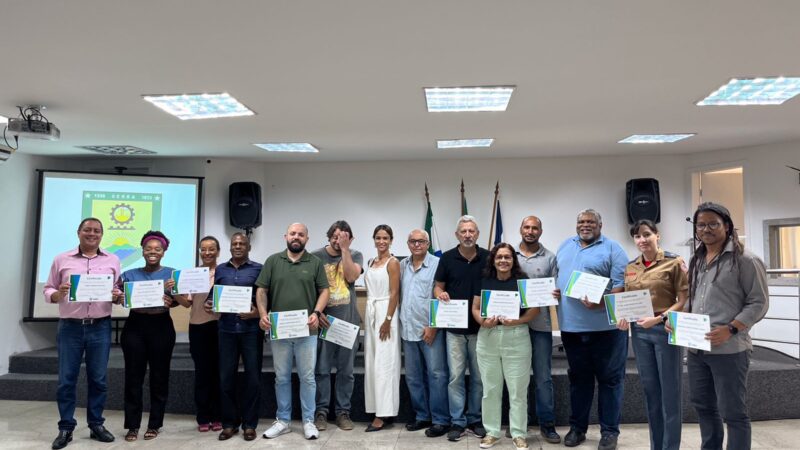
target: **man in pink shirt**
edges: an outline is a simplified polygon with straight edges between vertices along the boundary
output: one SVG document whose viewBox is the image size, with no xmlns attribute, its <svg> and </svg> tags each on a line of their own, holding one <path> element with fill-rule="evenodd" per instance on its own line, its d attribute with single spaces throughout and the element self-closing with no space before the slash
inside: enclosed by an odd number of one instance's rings
<svg viewBox="0 0 800 450">
<path fill-rule="evenodd" d="M 91 438 L 103 442 L 113 442 L 115 437 L 104 427 L 103 411 L 107 393 L 106 374 L 111 342 L 111 302 L 69 302 L 70 274 L 112 274 L 115 282 L 120 274 L 120 262 L 118 257 L 99 248 L 103 233 L 102 223 L 97 218 L 86 218 L 80 224 L 77 231 L 79 246 L 56 256 L 52 264 L 49 276 L 44 288 L 44 294 L 46 302 L 59 303 L 59 319 L 57 341 L 59 361 L 59 381 L 57 393 L 57 400 L 60 416 L 59 433 L 52 445 L 53 450 L 64 448 L 72 439 L 72 434 L 77 424 L 74 415 L 76 403 L 76 386 L 82 360 L 85 353 L 86 371 L 88 384 L 87 419 Z M 112 296 L 122 295 L 119 290 L 114 289 Z"/>
</svg>

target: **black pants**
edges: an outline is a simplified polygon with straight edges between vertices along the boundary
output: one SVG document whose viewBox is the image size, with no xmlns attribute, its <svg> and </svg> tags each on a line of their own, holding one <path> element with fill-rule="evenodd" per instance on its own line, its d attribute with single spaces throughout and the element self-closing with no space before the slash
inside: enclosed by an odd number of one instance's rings
<svg viewBox="0 0 800 450">
<path fill-rule="evenodd" d="M 149 366 L 150 413 L 148 423 L 148 429 L 158 429 L 162 427 L 168 391 L 170 364 L 176 336 L 170 313 L 165 313 L 153 315 L 137 313 L 133 310 L 127 319 L 121 335 L 121 343 L 125 362 L 124 429 L 140 429 L 143 407 L 143 386 L 145 374 Z"/>
<path fill-rule="evenodd" d="M 190 351 L 195 367 L 195 387 L 196 419 L 198 424 L 207 424 L 221 421 L 220 409 L 219 388 L 218 322 L 214 320 L 201 324 L 189 324 Z"/>
<path fill-rule="evenodd" d="M 238 333 L 219 332 L 220 372 L 222 424 L 224 428 L 238 428 L 240 424 L 245 429 L 255 429 L 258 425 L 260 401 L 260 379 L 262 367 L 264 334 L 260 329 L 248 332 Z M 241 357 L 244 372 L 240 378 L 238 370 Z"/>
</svg>

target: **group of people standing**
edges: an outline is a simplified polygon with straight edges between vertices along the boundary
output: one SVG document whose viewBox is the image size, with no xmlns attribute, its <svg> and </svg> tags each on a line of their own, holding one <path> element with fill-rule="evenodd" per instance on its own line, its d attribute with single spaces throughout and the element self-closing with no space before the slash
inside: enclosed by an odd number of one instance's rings
<svg viewBox="0 0 800 450">
<path fill-rule="evenodd" d="M 438 257 L 430 253 L 430 238 L 423 229 L 411 230 L 406 241 L 411 255 L 400 261 L 390 253 L 395 233 L 389 225 L 378 225 L 372 235 L 377 254 L 364 265 L 362 254 L 351 248 L 353 233 L 347 221 L 335 221 L 327 231 L 328 246 L 307 253 L 308 229 L 304 224 L 291 224 L 285 233 L 286 250 L 271 255 L 263 265 L 249 260 L 250 239 L 240 232 L 231 236 L 230 260 L 217 265 L 221 245 L 213 236 L 203 238 L 198 245 L 202 264 L 210 269 L 211 284 L 253 287 L 251 312 L 213 314 L 209 294 L 172 295 L 171 268 L 159 265 L 170 242 L 161 232 L 147 232 L 141 242 L 146 266 L 120 273 L 119 260 L 98 247 L 104 230 L 96 218 L 83 219 L 78 229 L 79 247 L 56 256 L 44 291 L 47 301 L 59 304 L 59 433 L 52 448 L 63 448 L 73 439 L 76 379 L 84 352 L 89 386 L 87 416 L 92 438 L 108 443 L 115 438 L 103 425 L 107 364 L 110 347 L 110 303 L 68 303 L 69 274 L 108 273 L 120 280 L 112 294 L 115 302 L 122 300 L 121 282 L 165 279 L 164 307 L 132 309 L 120 339 L 125 357 L 125 440 L 137 441 L 142 418 L 142 386 L 147 366 L 150 371 L 150 415 L 143 439 L 157 438 L 163 422 L 171 355 L 176 337 L 168 309 L 180 305 L 190 308 L 190 349 L 194 362 L 198 431 L 219 431 L 218 439 L 227 441 L 241 430 L 245 440 L 255 440 L 258 423 L 264 335 L 272 327 L 268 312 L 307 310 L 310 336 L 270 341 L 275 372 L 276 419 L 262 434 L 271 439 L 289 432 L 292 407 L 291 373 L 293 360 L 300 383 L 302 428 L 306 439 L 316 439 L 332 417 L 340 429 L 353 430 L 350 417 L 355 350 L 317 338 L 317 330 L 330 326 L 329 316 L 358 325 L 362 320 L 357 309 L 355 282 L 363 273 L 368 299 L 363 319 L 366 411 L 375 415 L 365 430 L 374 433 L 390 426 L 399 411 L 402 364 L 415 418 L 405 428 L 456 442 L 469 434 L 481 438 L 480 448 L 489 448 L 500 442 L 503 390 L 508 389 L 508 434 L 516 448 L 527 448 L 527 427 L 535 415 L 542 439 L 554 444 L 562 441 L 555 427 L 554 396 L 551 368 L 553 337 L 549 307 L 520 309 L 519 319 L 481 316 L 481 290 L 517 291 L 517 280 L 554 277 L 559 330 L 569 366 L 570 428 L 562 442 L 570 448 L 585 442 L 595 385 L 598 390 L 599 450 L 617 448 L 629 330 L 645 397 L 652 449 L 678 449 L 681 441 L 681 402 L 682 348 L 668 344 L 668 311 L 687 311 L 711 316 L 710 351 L 688 350 L 689 398 L 699 417 L 703 448 L 722 448 L 724 420 L 728 427 L 728 448 L 750 448 L 750 425 L 746 405 L 746 379 L 752 345 L 747 331 L 766 314 L 768 299 L 765 267 L 759 258 L 742 248 L 728 210 L 719 204 L 703 203 L 694 214 L 696 249 L 688 268 L 682 258 L 661 248 L 657 224 L 647 220 L 636 221 L 630 233 L 641 254 L 631 262 L 620 245 L 602 234 L 602 216 L 592 209 L 578 213 L 575 235 L 563 242 L 555 253 L 541 245 L 542 221 L 534 215 L 521 220 L 519 246 L 501 242 L 489 250 L 477 246 L 479 231 L 475 218 L 463 215 L 456 224 L 457 246 Z M 574 270 L 610 278 L 606 293 L 649 289 L 655 314 L 632 323 L 609 324 L 604 305 L 562 295 Z M 429 326 L 430 300 L 469 300 L 470 310 L 467 329 L 439 329 Z M 535 407 L 527 407 L 532 369 Z M 334 393 L 331 388 L 332 369 L 336 369 Z M 245 374 L 236 376 L 241 358 Z"/>
</svg>

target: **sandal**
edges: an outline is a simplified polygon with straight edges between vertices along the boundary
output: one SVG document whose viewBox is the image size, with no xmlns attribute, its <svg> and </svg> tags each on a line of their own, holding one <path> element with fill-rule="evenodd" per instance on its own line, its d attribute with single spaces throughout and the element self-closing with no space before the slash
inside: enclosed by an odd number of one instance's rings
<svg viewBox="0 0 800 450">
<path fill-rule="evenodd" d="M 157 429 L 147 429 L 143 436 L 145 441 L 146 440 L 150 440 L 154 439 L 158 436 L 159 432 Z"/>
<path fill-rule="evenodd" d="M 201 432 L 207 432 L 211 430 L 211 424 L 207 423 L 203 424 L 199 424 L 198 427 L 198 431 Z"/>
<path fill-rule="evenodd" d="M 211 430 L 217 432 L 217 431 L 221 431 L 223 428 L 222 423 L 217 421 L 216 422 L 212 422 L 211 426 Z"/>
<path fill-rule="evenodd" d="M 136 429 L 129 429 L 125 436 L 125 441 L 129 442 L 133 442 L 137 440 L 138 438 L 138 428 Z"/>
</svg>

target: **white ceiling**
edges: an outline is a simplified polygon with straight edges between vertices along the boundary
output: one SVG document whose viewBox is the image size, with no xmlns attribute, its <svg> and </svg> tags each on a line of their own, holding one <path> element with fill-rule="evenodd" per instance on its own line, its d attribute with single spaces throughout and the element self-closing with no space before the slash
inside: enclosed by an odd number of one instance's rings
<svg viewBox="0 0 800 450">
<path fill-rule="evenodd" d="M 16 104 L 46 104 L 46 116 L 62 130 L 61 142 L 21 141 L 20 152 L 49 155 L 95 155 L 74 146 L 124 144 L 152 150 L 163 156 L 230 157 L 264 161 L 340 161 L 592 155 L 662 152 L 687 153 L 800 139 L 800 99 L 769 107 L 695 107 L 694 103 L 734 77 L 783 75 L 800 77 L 800 1 L 678 0 L 663 1 L 623 0 L 522 0 L 518 1 L 436 0 L 414 1 L 235 0 L 39 1 L 0 0 L 4 65 L 0 73 L 0 115 L 16 116 Z M 141 95 L 227 91 L 258 113 L 253 117 L 181 121 L 143 101 Z M 423 86 L 517 85 L 506 113 L 427 113 Z M 615 143 L 632 133 L 697 132 L 698 136 L 680 143 L 655 146 L 634 146 Z M 317 155 L 267 154 L 252 142 L 311 142 L 322 150 Z M 435 139 L 495 137 L 491 149 L 435 150 Z"/>
</svg>

